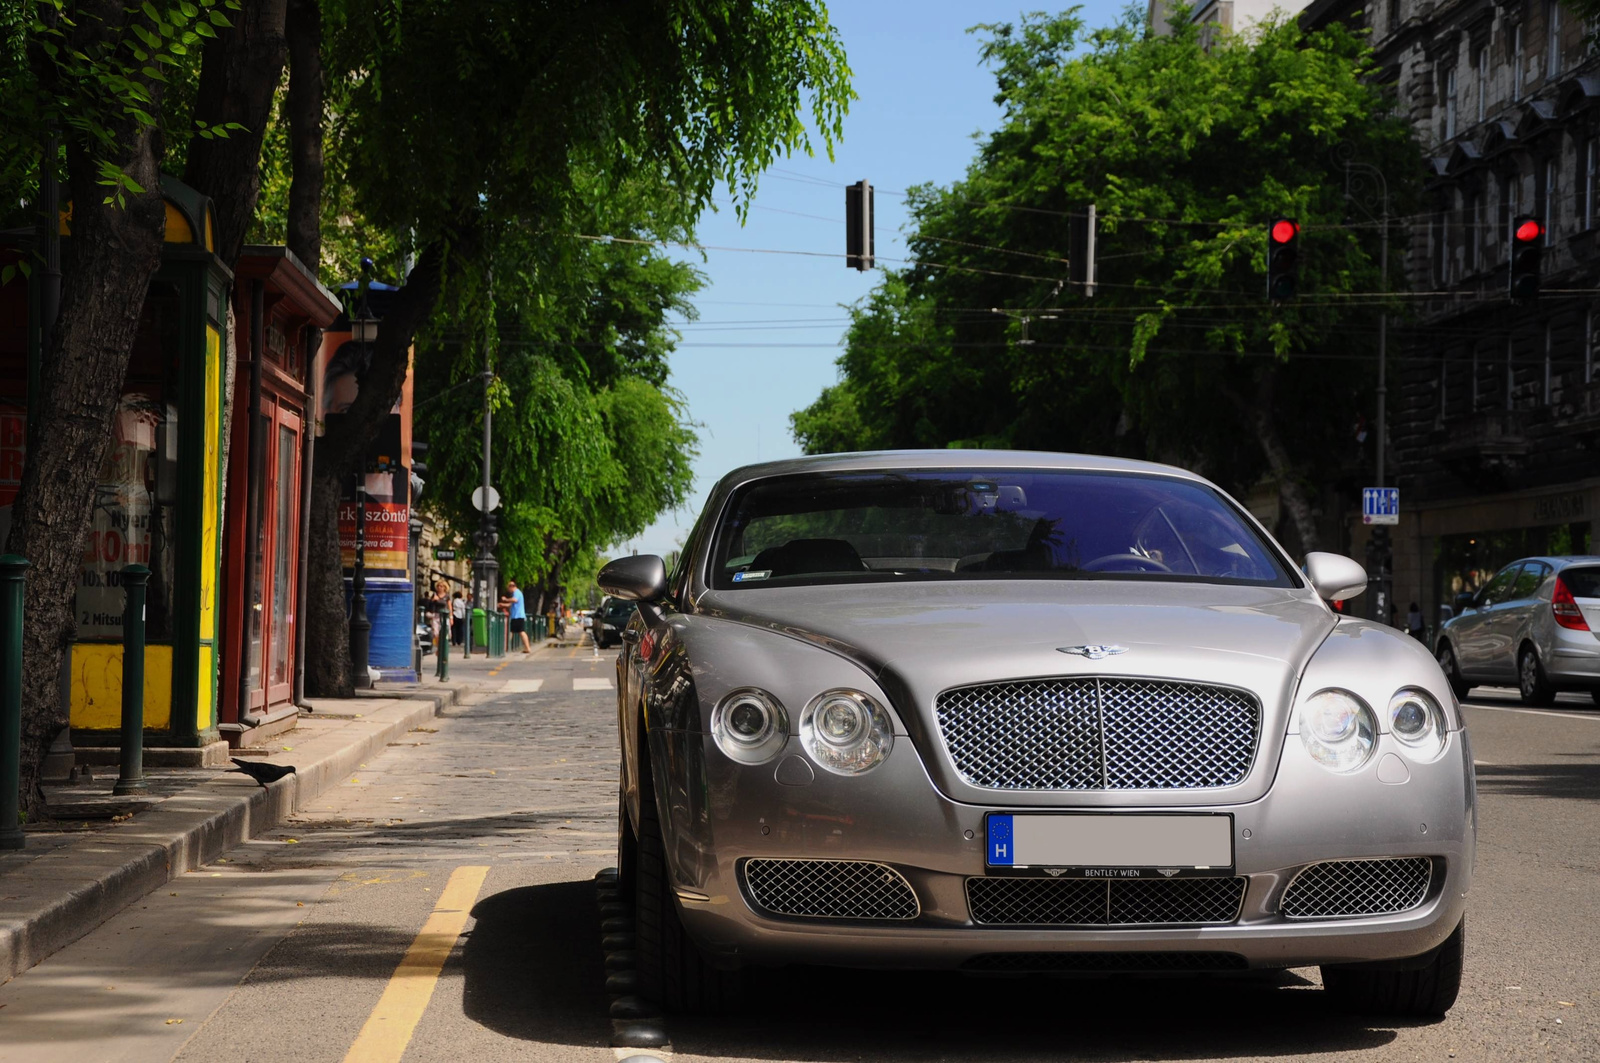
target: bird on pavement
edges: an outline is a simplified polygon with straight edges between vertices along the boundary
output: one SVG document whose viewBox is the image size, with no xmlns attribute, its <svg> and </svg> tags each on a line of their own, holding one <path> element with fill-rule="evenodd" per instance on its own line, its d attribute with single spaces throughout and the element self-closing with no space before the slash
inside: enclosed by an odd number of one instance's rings
<svg viewBox="0 0 1600 1063">
<path fill-rule="evenodd" d="M 295 767 L 288 765 L 282 765 L 265 762 L 249 761 L 238 758 L 230 758 L 234 764 L 238 765 L 238 771 L 250 776 L 263 786 L 295 773 Z"/>
</svg>

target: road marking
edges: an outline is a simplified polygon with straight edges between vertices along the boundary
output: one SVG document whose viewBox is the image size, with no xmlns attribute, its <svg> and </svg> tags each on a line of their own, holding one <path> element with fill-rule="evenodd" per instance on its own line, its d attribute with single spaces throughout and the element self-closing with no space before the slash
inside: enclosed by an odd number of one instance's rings
<svg viewBox="0 0 1600 1063">
<path fill-rule="evenodd" d="M 576 677 L 573 680 L 573 689 L 577 691 L 612 690 L 612 683 L 610 679 L 605 677 L 592 678 Z"/>
<path fill-rule="evenodd" d="M 543 679 L 514 679 L 505 681 L 503 692 L 510 693 L 524 693 L 537 692 L 542 688 Z"/>
<path fill-rule="evenodd" d="M 636 1048 L 614 1048 L 615 1057 L 618 1061 L 633 1060 L 645 1061 L 650 1060 L 656 1060 L 660 1063 L 670 1063 L 673 1057 L 672 1051 L 667 1048 L 642 1049 Z"/>
<path fill-rule="evenodd" d="M 344 1063 L 399 1063 L 433 994 L 443 966 L 465 926 L 471 908 L 490 869 L 486 866 L 460 866 L 452 873 L 434 909 L 396 969 L 380 999 L 344 1059 Z"/>
<path fill-rule="evenodd" d="M 1583 715 L 1572 713 L 1564 713 L 1538 709 L 1517 708 L 1506 706 L 1496 706 L 1477 703 L 1465 703 L 1462 708 L 1535 715 L 1541 717 L 1550 717 L 1594 721 L 1600 721 L 1600 714 L 1591 714 Z"/>
</svg>

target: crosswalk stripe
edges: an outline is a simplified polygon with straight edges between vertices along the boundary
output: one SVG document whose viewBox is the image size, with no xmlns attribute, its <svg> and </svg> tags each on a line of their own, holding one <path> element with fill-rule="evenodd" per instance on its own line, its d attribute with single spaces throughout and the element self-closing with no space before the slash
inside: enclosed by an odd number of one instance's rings
<svg viewBox="0 0 1600 1063">
<path fill-rule="evenodd" d="M 574 677 L 573 682 L 573 690 L 578 691 L 605 690 L 612 690 L 612 681 L 607 677 L 592 678 Z"/>
<path fill-rule="evenodd" d="M 434 909 L 399 964 L 377 1004 L 344 1059 L 344 1063 L 399 1063 L 436 988 L 440 972 L 459 938 L 487 874 L 488 866 L 461 866 L 452 873 Z"/>
<path fill-rule="evenodd" d="M 505 681 L 503 692 L 512 693 L 528 693 L 540 691 L 544 679 L 513 679 Z"/>
</svg>

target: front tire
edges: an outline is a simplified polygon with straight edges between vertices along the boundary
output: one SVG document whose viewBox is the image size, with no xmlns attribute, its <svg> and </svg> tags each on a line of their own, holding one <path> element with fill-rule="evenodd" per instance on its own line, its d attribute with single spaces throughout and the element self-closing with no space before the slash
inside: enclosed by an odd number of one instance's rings
<svg viewBox="0 0 1600 1063">
<path fill-rule="evenodd" d="M 1447 641 L 1440 644 L 1437 654 L 1437 660 L 1456 699 L 1460 701 L 1466 698 L 1471 688 L 1462 676 L 1453 649 Z"/>
<path fill-rule="evenodd" d="M 1461 984 L 1464 956 L 1464 920 L 1424 965 L 1413 969 L 1356 968 L 1327 965 L 1321 968 L 1324 989 L 1343 1010 L 1358 1014 L 1419 1018 L 1442 1018 L 1456 1001 Z"/>
<path fill-rule="evenodd" d="M 1547 678 L 1534 646 L 1528 645 L 1523 647 L 1518 658 L 1518 669 L 1519 691 L 1523 702 L 1528 705 L 1538 707 L 1547 707 L 1554 704 L 1556 692 Z"/>
<path fill-rule="evenodd" d="M 708 963 L 682 926 L 676 897 L 672 890 L 646 748 L 641 733 L 640 818 L 634 868 L 634 894 L 638 983 L 640 996 L 671 1013 L 718 1014 L 735 1008 L 742 994 L 741 972 L 720 970 Z"/>
</svg>

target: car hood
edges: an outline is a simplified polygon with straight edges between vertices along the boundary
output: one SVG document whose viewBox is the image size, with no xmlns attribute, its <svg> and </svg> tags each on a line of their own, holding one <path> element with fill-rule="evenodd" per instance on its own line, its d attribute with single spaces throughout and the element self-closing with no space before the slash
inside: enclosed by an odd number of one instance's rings
<svg viewBox="0 0 1600 1063">
<path fill-rule="evenodd" d="M 894 703 L 936 783 L 951 796 L 994 804 L 1050 804 L 1033 794 L 1018 796 L 973 788 L 956 775 L 936 731 L 933 702 L 941 691 L 958 686 L 1046 676 L 1111 676 L 1169 678 L 1244 688 L 1262 704 L 1261 745 L 1249 777 L 1225 796 L 1245 800 L 1265 792 L 1286 730 L 1288 709 L 1305 662 L 1333 629 L 1337 619 L 1307 591 L 1281 588 L 1132 580 L 996 580 L 756 588 L 706 593 L 698 604 L 704 613 L 799 638 L 853 660 L 878 682 Z M 1170 790 L 1157 802 L 1127 791 L 1112 795 L 1116 804 L 1174 803 Z M 1094 659 L 1062 648 L 1122 646 L 1126 651 Z M 1090 794 L 1070 794 L 1071 804 L 1097 804 Z M 1211 790 L 1195 793 L 1196 800 L 1215 801 L 1225 794 Z"/>
</svg>

